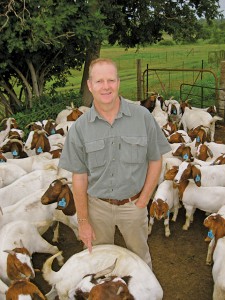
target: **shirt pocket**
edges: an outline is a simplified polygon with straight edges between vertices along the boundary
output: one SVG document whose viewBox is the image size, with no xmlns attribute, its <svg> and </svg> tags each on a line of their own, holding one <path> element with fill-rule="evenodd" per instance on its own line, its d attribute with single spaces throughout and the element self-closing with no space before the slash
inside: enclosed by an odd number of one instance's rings
<svg viewBox="0 0 225 300">
<path fill-rule="evenodd" d="M 85 144 L 86 152 L 87 154 L 88 166 L 90 169 L 102 166 L 104 165 L 106 161 L 105 156 L 106 158 L 106 153 L 105 144 L 104 140 L 96 140 L 98 141 L 94 141 L 86 143 Z"/>
<path fill-rule="evenodd" d="M 143 163 L 146 161 L 147 149 L 147 137 L 135 137 L 121 136 L 121 161 L 128 163 Z"/>
</svg>

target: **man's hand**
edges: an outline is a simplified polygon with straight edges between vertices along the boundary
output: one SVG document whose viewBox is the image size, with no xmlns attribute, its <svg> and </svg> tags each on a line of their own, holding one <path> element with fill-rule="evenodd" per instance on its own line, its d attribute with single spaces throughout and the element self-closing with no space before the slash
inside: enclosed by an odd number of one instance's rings
<svg viewBox="0 0 225 300">
<path fill-rule="evenodd" d="M 84 245 L 88 248 L 90 254 L 92 251 L 92 240 L 95 240 L 95 234 L 92 228 L 92 227 L 88 221 L 85 222 L 83 222 L 79 223 L 78 230 L 79 228 L 79 236 L 82 241 L 83 241 Z"/>
</svg>

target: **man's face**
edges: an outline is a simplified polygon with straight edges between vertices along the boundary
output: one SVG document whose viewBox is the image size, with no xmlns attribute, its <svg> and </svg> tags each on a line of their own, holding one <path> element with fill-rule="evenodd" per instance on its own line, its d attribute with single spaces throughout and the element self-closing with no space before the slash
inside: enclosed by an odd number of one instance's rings
<svg viewBox="0 0 225 300">
<path fill-rule="evenodd" d="M 119 87 L 120 85 L 120 81 L 118 77 L 117 76 L 117 71 L 114 65 L 109 63 L 99 63 L 93 66 L 93 68 L 90 75 L 90 79 L 87 81 L 88 87 L 94 98 L 94 101 L 100 104 L 109 104 L 116 100 L 118 96 Z"/>
</svg>

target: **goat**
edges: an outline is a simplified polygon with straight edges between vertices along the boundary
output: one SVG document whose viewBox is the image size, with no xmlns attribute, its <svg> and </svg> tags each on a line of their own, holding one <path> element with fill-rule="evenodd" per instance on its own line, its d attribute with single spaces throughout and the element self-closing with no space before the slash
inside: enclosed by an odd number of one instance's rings
<svg viewBox="0 0 225 300">
<path fill-rule="evenodd" d="M 14 182 L 14 181 L 27 174 L 27 172 L 22 168 L 21 167 L 11 163 L 4 163 L 0 164 L 0 188 L 1 188 L 10 184 Z"/>
<path fill-rule="evenodd" d="M 169 143 L 187 143 L 191 142 L 191 139 L 187 133 L 183 130 L 177 130 L 177 131 L 168 136 L 167 139 Z"/>
<path fill-rule="evenodd" d="M 116 264 L 117 259 L 113 265 L 95 274 L 85 275 L 76 287 L 69 291 L 69 300 L 76 299 L 106 299 L 112 300 L 117 299 L 121 299 L 134 300 L 134 297 L 130 293 L 128 287 L 130 276 L 126 276 L 122 278 L 117 276 L 113 276 L 109 275 L 113 270 Z"/>
<path fill-rule="evenodd" d="M 19 159 L 7 159 L 7 163 L 11 163 L 14 165 L 16 165 L 22 168 L 28 173 L 33 172 L 31 171 L 37 170 L 44 169 L 44 166 L 49 165 L 52 161 L 52 156 L 50 153 L 46 152 L 42 153 L 41 154 L 28 157 Z"/>
<path fill-rule="evenodd" d="M 65 109 L 58 113 L 57 117 L 56 118 L 56 124 L 58 124 L 67 121 L 74 121 L 82 115 L 84 113 L 79 108 L 75 108 L 73 103 L 71 103 L 71 107 L 67 106 L 66 109 Z"/>
<path fill-rule="evenodd" d="M 8 119 L 3 119 L 1 122 L 2 125 L 4 121 L 5 123 L 5 129 L 0 131 L 0 146 L 4 140 L 8 135 L 9 132 L 12 127 L 16 128 L 16 122 L 14 118 L 6 118 Z"/>
<path fill-rule="evenodd" d="M 45 233 L 55 220 L 55 213 L 57 206 L 56 204 L 46 206 L 42 205 L 41 201 L 41 197 L 46 189 L 40 189 L 36 191 L 19 200 L 19 201 L 11 205 L 1 208 L 0 219 L 0 229 L 7 224 L 16 220 L 25 220 L 33 225 L 37 227 L 38 230 L 41 235 Z"/>
<path fill-rule="evenodd" d="M 46 298 L 39 289 L 39 288 L 27 279 L 21 279 L 23 280 L 18 280 L 14 282 L 11 284 L 6 292 L 6 300 L 12 300 L 29 299 L 46 300 Z"/>
<path fill-rule="evenodd" d="M 92 288 L 89 294 L 89 299 L 96 300 L 102 300 L 106 299 L 111 300 L 135 300 L 133 296 L 130 293 L 127 287 L 126 283 L 125 283 L 119 278 L 117 277 L 110 281 L 111 282 L 106 281 L 97 285 Z"/>
<path fill-rule="evenodd" d="M 213 294 L 213 300 L 224 300 L 225 298 L 225 279 L 224 281 L 225 275 L 225 237 L 224 237 L 218 240 L 216 247 L 213 254 L 213 260 L 212 275 L 214 283 Z"/>
<path fill-rule="evenodd" d="M 193 216 L 196 209 L 197 208 L 208 213 L 213 213 L 218 211 L 225 203 L 225 197 L 224 199 L 225 191 L 225 187 L 217 186 L 213 187 L 196 187 L 195 183 L 190 178 L 189 180 L 185 180 L 176 185 L 179 191 L 179 196 L 185 208 L 186 212 L 186 221 L 183 226 L 183 230 L 187 230 L 190 226 L 190 222 L 193 221 Z"/>
<path fill-rule="evenodd" d="M 154 225 L 154 217 L 158 220 L 164 219 L 165 232 L 165 236 L 168 237 L 170 236 L 169 219 L 170 213 L 172 209 L 174 212 L 172 220 L 175 221 L 177 217 L 179 208 L 179 202 L 178 191 L 177 189 L 173 189 L 173 181 L 171 180 L 165 180 L 159 185 L 158 186 L 155 195 L 150 207 L 150 217 L 148 229 L 148 234 L 151 234 L 153 223 Z"/>
<path fill-rule="evenodd" d="M 221 213 L 221 209 L 216 213 L 210 214 L 209 216 L 205 218 L 203 223 L 205 227 L 206 227 L 209 229 L 209 233 L 208 235 L 212 237 L 212 239 L 209 244 L 208 249 L 206 261 L 206 264 L 211 265 L 212 261 L 212 256 L 214 251 L 217 244 L 218 239 L 224 237 L 225 235 L 225 214 L 224 216 L 225 211 L 224 210 L 225 206 L 223 206 L 223 215 L 219 214 Z M 206 242 L 208 239 L 209 238 L 206 238 Z"/>
<path fill-rule="evenodd" d="M 189 179 L 193 179 L 195 184 L 199 187 L 202 186 L 224 186 L 225 188 L 225 166 L 221 165 L 220 166 L 215 165 L 203 166 L 191 165 L 193 164 L 184 161 L 180 164 L 178 173 L 174 179 L 174 183 L 178 184 L 185 180 Z"/>
<path fill-rule="evenodd" d="M 16 180 L 10 184 L 0 189 L 0 205 L 1 207 L 5 207 L 7 206 L 15 203 L 24 197 L 28 195 L 34 191 L 38 189 L 44 188 L 48 186 L 51 182 L 57 178 L 57 174 L 58 170 L 53 169 L 50 169 L 46 170 L 37 170 L 27 174 Z"/>
<path fill-rule="evenodd" d="M 168 116 L 167 112 L 163 111 L 161 107 L 161 103 L 158 97 L 157 97 L 155 102 L 155 106 L 152 112 L 152 114 L 156 121 L 160 127 L 161 128 L 163 128 L 164 125 L 168 123 Z"/>
<path fill-rule="evenodd" d="M 130 276 L 130 280 L 128 286 L 129 291 L 135 299 L 150 300 L 159 300 L 163 298 L 163 290 L 157 279 L 152 271 L 144 261 L 137 255 L 125 248 L 115 245 L 97 245 L 92 248 L 92 252 L 91 255 L 87 249 L 73 255 L 67 261 L 58 272 L 53 271 L 51 267 L 53 261 L 57 254 L 47 259 L 43 265 L 42 272 L 44 278 L 50 285 L 54 286 L 58 294 L 60 300 L 68 300 L 69 292 L 70 290 L 75 288 L 85 275 L 90 274 L 94 274 L 113 264 L 117 258 L 116 265 L 110 275 L 119 277 Z"/>
<path fill-rule="evenodd" d="M 55 220 L 60 221 L 71 228 L 74 232 L 78 240 L 79 240 L 78 228 L 77 218 L 74 200 L 73 195 L 67 183 L 69 183 L 64 179 L 66 178 L 60 178 L 62 179 L 57 179 L 52 182 L 49 186 L 48 188 L 43 194 L 41 198 L 41 202 L 43 206 L 58 202 L 57 203 L 57 209 L 62 211 L 57 212 L 56 210 L 55 215 Z M 57 241 L 58 237 L 57 235 L 57 231 L 56 230 L 55 235 L 53 241 Z"/>
<path fill-rule="evenodd" d="M 183 125 L 183 129 L 187 132 L 191 129 L 193 128 L 201 125 L 207 127 L 205 128 L 209 128 L 210 136 L 210 141 L 214 141 L 215 127 L 215 123 L 219 120 L 223 120 L 223 118 L 216 116 L 212 117 L 208 112 L 200 110 L 193 110 L 188 107 L 185 107 L 184 112 L 179 123 L 179 128 L 182 124 Z"/>
<path fill-rule="evenodd" d="M 0 233 L 0 238 L 1 242 L 0 247 L 0 272 L 2 280 L 7 284 L 10 281 L 7 274 L 11 271 L 7 270 L 7 266 L 8 268 L 7 261 L 8 253 L 4 252 L 6 250 L 10 250 L 16 248 L 21 247 L 21 241 L 24 248 L 28 250 L 31 255 L 36 252 L 54 254 L 59 252 L 58 247 L 50 245 L 46 240 L 42 238 L 38 231 L 36 227 L 29 222 L 21 220 L 17 221 L 14 221 L 7 224 L 1 228 Z M 63 264 L 63 256 L 61 255 L 57 257 L 60 266 Z"/>
<path fill-rule="evenodd" d="M 6 156 L 10 158 L 12 157 L 13 159 L 16 158 L 23 158 L 28 157 L 28 155 L 24 150 L 24 146 L 22 141 L 18 139 L 14 138 L 15 139 L 10 138 L 5 140 L 4 145 L 2 145 L 1 150 Z M 8 153 L 9 151 L 9 155 Z"/>
</svg>

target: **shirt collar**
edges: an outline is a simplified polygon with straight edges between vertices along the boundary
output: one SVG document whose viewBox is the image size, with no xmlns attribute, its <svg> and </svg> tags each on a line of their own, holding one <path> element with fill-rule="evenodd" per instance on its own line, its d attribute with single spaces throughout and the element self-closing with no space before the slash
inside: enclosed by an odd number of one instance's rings
<svg viewBox="0 0 225 300">
<path fill-rule="evenodd" d="M 127 116 L 131 116 L 131 112 L 130 111 L 128 102 L 121 96 L 120 97 L 120 102 L 121 100 L 120 109 L 116 118 L 121 118 L 123 114 Z M 97 117 L 100 119 L 102 119 L 103 118 L 99 115 L 94 106 L 94 103 L 90 109 L 89 116 L 89 122 L 94 122 Z"/>
</svg>

